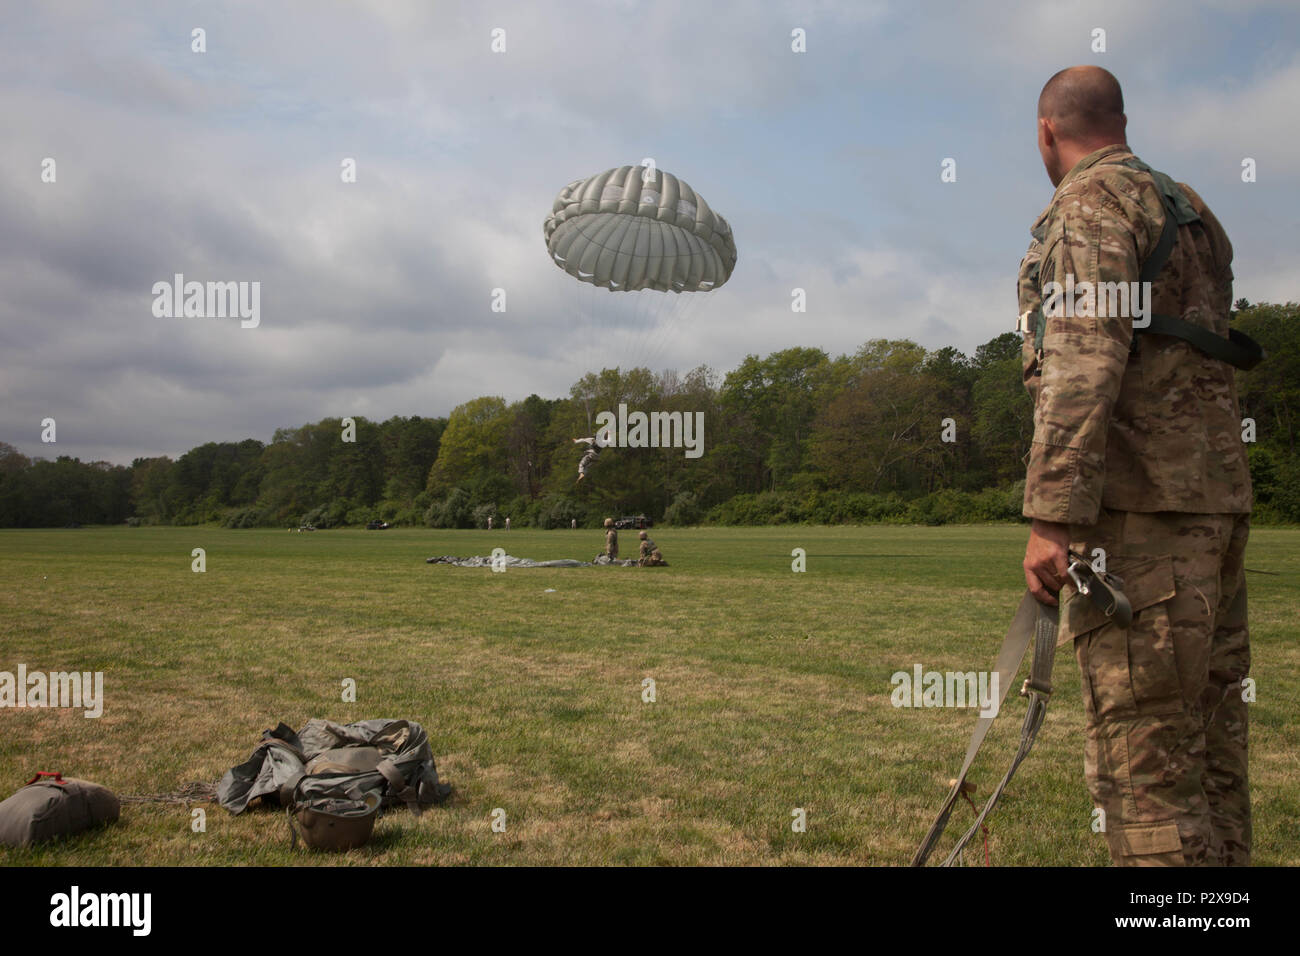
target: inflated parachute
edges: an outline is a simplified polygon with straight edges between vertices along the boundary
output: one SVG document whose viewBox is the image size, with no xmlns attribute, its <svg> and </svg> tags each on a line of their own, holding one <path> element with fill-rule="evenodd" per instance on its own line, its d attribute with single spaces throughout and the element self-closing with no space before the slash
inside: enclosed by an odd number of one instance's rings
<svg viewBox="0 0 1300 956">
<path fill-rule="evenodd" d="M 738 256 L 730 227 L 687 183 L 652 166 L 621 166 L 569 184 L 559 193 L 543 226 L 548 250 L 555 264 L 579 280 L 614 291 L 705 292 L 722 286 L 732 274 Z"/>
</svg>

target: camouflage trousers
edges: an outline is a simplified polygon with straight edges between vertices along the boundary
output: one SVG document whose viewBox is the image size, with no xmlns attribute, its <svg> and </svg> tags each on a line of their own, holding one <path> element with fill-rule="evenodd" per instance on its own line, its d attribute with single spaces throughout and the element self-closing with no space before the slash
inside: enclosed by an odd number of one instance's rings
<svg viewBox="0 0 1300 956">
<path fill-rule="evenodd" d="M 1119 866 L 1249 865 L 1251 845 L 1251 817 L 1247 765 L 1247 709 L 1242 686 L 1250 665 L 1243 558 L 1249 530 L 1249 516 L 1103 511 L 1096 526 L 1072 528 L 1073 549 L 1091 559 L 1095 548 L 1105 549 L 1107 569 L 1121 577 L 1135 614 L 1128 630 L 1102 622 L 1085 599 L 1063 604 L 1061 640 L 1074 639 L 1086 713 L 1085 774 L 1094 805 L 1104 811 L 1105 834 L 1112 859 Z"/>
</svg>

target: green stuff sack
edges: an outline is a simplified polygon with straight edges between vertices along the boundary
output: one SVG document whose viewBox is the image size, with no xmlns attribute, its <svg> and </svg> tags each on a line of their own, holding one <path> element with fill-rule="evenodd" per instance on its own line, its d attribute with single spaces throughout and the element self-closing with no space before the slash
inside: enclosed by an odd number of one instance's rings
<svg viewBox="0 0 1300 956">
<path fill-rule="evenodd" d="M 117 822 L 120 814 L 120 804 L 117 796 L 101 785 L 74 778 L 63 778 L 61 773 L 39 772 L 33 779 L 0 804 L 0 844 L 15 847 L 22 847 L 53 840 L 81 832 L 102 824 Z"/>
</svg>

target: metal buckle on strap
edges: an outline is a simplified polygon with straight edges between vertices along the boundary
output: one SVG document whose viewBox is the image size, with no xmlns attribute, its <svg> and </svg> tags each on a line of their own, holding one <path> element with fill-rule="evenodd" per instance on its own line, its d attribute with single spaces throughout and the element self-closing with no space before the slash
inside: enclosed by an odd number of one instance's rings
<svg viewBox="0 0 1300 956">
<path fill-rule="evenodd" d="M 1038 682 L 1031 677 L 1025 679 L 1020 690 L 1020 696 L 1025 697 L 1030 697 L 1033 693 L 1045 698 L 1050 698 L 1053 689 L 1050 682 Z"/>
<path fill-rule="evenodd" d="M 1127 627 L 1131 621 L 1132 613 L 1129 603 L 1123 592 L 1123 580 L 1116 575 L 1106 572 L 1097 573 L 1085 558 L 1071 550 L 1067 552 L 1070 560 L 1067 571 L 1079 594 L 1087 598 L 1105 617 L 1113 619 L 1120 627 Z"/>
<path fill-rule="evenodd" d="M 1080 558 L 1072 555 L 1072 559 L 1067 569 L 1067 572 L 1073 581 L 1078 592 L 1082 595 L 1086 596 L 1090 594 L 1090 588 L 1086 579 L 1079 569 L 1082 567 L 1089 572 L 1092 570 L 1090 566 Z"/>
</svg>

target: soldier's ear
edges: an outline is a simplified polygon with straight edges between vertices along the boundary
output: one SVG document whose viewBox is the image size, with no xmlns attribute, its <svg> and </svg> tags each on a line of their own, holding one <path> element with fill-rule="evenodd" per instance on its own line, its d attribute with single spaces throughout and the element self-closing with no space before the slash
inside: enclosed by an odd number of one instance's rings
<svg viewBox="0 0 1300 956">
<path fill-rule="evenodd" d="M 1054 147 L 1057 138 L 1054 124 L 1052 120 L 1047 117 L 1039 116 L 1037 121 L 1038 129 L 1038 136 L 1040 145 L 1049 149 Z"/>
</svg>

